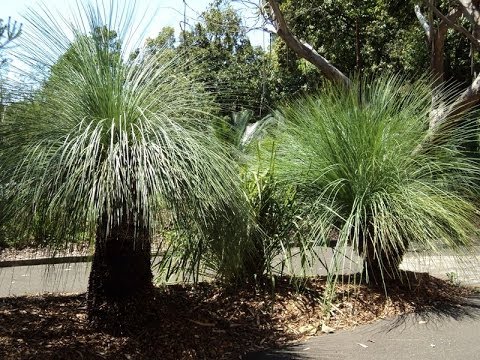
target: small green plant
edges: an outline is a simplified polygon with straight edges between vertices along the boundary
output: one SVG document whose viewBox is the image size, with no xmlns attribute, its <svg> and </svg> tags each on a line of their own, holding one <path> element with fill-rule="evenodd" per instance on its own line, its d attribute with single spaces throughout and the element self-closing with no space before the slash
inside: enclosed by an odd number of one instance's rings
<svg viewBox="0 0 480 360">
<path fill-rule="evenodd" d="M 259 278 L 272 275 L 272 262 L 279 254 L 284 259 L 289 259 L 291 246 L 296 245 L 296 236 L 298 235 L 295 216 L 297 209 L 295 187 L 279 187 L 275 174 L 275 151 L 273 147 L 270 156 L 266 161 L 267 167 L 261 158 L 261 154 L 257 151 L 257 157 L 254 162 L 245 168 L 242 176 L 253 223 L 249 232 L 249 246 L 248 253 L 245 257 L 245 270 L 249 278 Z"/>
<path fill-rule="evenodd" d="M 461 282 L 457 273 L 453 271 L 452 272 L 448 272 L 446 273 L 447 279 L 449 283 L 455 286 L 460 286 L 461 284 Z"/>
<path fill-rule="evenodd" d="M 181 274 L 181 277 L 198 280 L 202 274 L 215 274 L 226 283 L 238 285 L 256 282 L 263 282 L 266 278 L 271 279 L 273 274 L 272 261 L 278 256 L 281 263 L 287 261 L 291 254 L 291 248 L 298 245 L 297 240 L 298 231 L 296 226 L 297 220 L 295 216 L 297 211 L 296 192 L 294 187 L 279 186 L 275 174 L 275 147 L 269 142 L 265 147 L 270 149 L 268 153 L 258 150 L 252 155 L 249 150 L 260 147 L 257 141 L 264 135 L 265 126 L 273 125 L 273 120 L 268 117 L 261 120 L 259 128 L 253 131 L 253 136 L 244 143 L 247 114 L 243 114 L 241 122 L 235 122 L 241 126 L 232 126 L 229 131 L 233 132 L 230 137 L 233 141 L 231 151 L 236 152 L 241 184 L 244 192 L 244 204 L 248 210 L 248 216 L 244 218 L 242 213 L 231 211 L 225 211 L 222 216 L 210 222 L 208 241 L 187 239 L 183 231 L 178 228 L 171 234 L 175 240 L 170 241 L 166 256 L 160 264 L 161 271 L 167 278 Z M 223 135 L 222 140 L 226 139 Z"/>
</svg>

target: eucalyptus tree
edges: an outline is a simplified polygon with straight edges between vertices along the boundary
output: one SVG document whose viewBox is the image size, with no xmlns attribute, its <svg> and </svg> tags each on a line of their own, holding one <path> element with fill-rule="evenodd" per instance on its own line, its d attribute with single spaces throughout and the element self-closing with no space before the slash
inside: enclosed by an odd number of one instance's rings
<svg viewBox="0 0 480 360">
<path fill-rule="evenodd" d="M 266 11 L 267 20 L 272 22 L 278 35 L 273 44 L 275 54 L 278 91 L 285 94 L 316 90 L 325 79 L 332 80 L 329 76 L 322 73 L 316 65 L 314 51 L 326 59 L 325 66 L 334 67 L 346 76 L 365 73 L 369 74 L 387 70 L 392 71 L 403 71 L 416 75 L 428 70 L 428 57 L 422 32 L 414 18 L 410 1 L 390 1 L 378 0 L 356 1 L 318 1 L 313 4 L 305 0 L 289 1 L 269 1 L 271 11 Z M 297 46 L 293 48 L 294 38 L 298 40 Z M 336 74 L 332 67 L 331 73 Z M 343 78 L 338 73 L 338 79 Z"/>
<path fill-rule="evenodd" d="M 283 79 L 280 71 L 280 84 L 286 89 L 279 89 L 287 93 L 290 87 L 293 91 L 318 86 L 322 78 L 350 87 L 351 83 L 350 73 L 369 70 L 373 73 L 387 69 L 396 71 L 405 70 L 418 74 L 430 70 L 434 76 L 433 91 L 448 79 L 469 83 L 468 87 L 446 108 L 436 102 L 441 107 L 431 112 L 430 126 L 435 140 L 435 127 L 445 122 L 446 126 L 455 126 L 460 114 L 477 105 L 480 98 L 480 79 L 476 71 L 476 60 L 480 47 L 479 43 L 480 7 L 477 1 L 463 0 L 386 1 L 382 0 L 350 1 L 320 1 L 313 5 L 309 2 L 265 0 L 261 8 L 265 17 L 271 24 L 274 31 L 284 43 L 277 45 L 280 66 L 292 61 L 289 69 L 291 76 Z M 297 58 L 305 59 L 312 67 L 305 65 L 303 72 Z M 415 13 L 421 25 L 416 24 Z M 318 70 L 322 77 L 315 72 L 311 68 Z"/>
<path fill-rule="evenodd" d="M 0 50 L 6 47 L 10 43 L 14 40 L 19 37 L 22 31 L 22 24 L 12 20 L 10 16 L 6 22 L 0 18 Z"/>
<path fill-rule="evenodd" d="M 480 5 L 478 1 L 466 0 L 443 0 L 441 1 L 419 1 L 415 6 L 415 12 L 425 35 L 430 53 L 430 68 L 435 77 L 435 87 L 443 86 L 444 81 L 448 80 L 447 76 L 452 70 L 447 67 L 448 63 L 457 64 L 456 74 L 460 81 L 465 82 L 469 85 L 452 104 L 447 107 L 443 107 L 437 110 L 431 118 L 431 129 L 441 126 L 455 126 L 457 121 L 462 119 L 461 114 L 478 105 L 480 98 L 480 76 L 478 72 L 478 53 L 480 49 Z M 457 43 L 453 46 L 451 41 L 452 33 L 458 37 Z M 452 46 L 455 55 L 451 55 L 452 49 L 448 45 Z"/>
<path fill-rule="evenodd" d="M 5 145 L 1 150 L 3 184 L 9 184 L 7 191 L 18 223 L 27 228 L 31 219 L 40 216 L 54 226 L 54 238 L 64 244 L 82 237 L 93 240 L 95 249 L 87 296 L 89 318 L 100 325 L 109 319 L 120 322 L 140 317 L 152 296 L 151 243 L 153 234 L 166 223 L 190 235 L 185 238 L 200 241 L 207 247 L 214 223 L 222 223 L 225 208 L 241 217 L 243 199 L 238 186 L 236 170 L 211 132 L 212 100 L 199 84 L 191 80 L 186 72 L 182 56 L 163 56 L 162 51 L 151 55 L 146 52 L 132 61 L 128 53 L 132 37 L 134 7 L 112 3 L 108 5 L 78 4 L 78 12 L 70 20 L 45 10 L 30 10 L 27 19 L 27 35 L 22 42 L 23 59 L 30 64 L 50 69 L 45 86 L 34 96 L 37 110 L 34 114 L 25 112 L 8 119 L 0 126 Z M 223 240 L 233 249 L 235 239 Z"/>
<path fill-rule="evenodd" d="M 12 20 L 10 16 L 6 22 L 0 18 L 0 71 L 7 61 L 7 60 L 2 53 L 4 49 L 10 45 L 12 41 L 13 41 L 19 37 L 22 31 L 22 24 Z M 10 96 L 9 92 L 5 87 L 3 74 L 0 74 L 0 120 L 2 119 L 5 108 L 5 103 Z"/>
<path fill-rule="evenodd" d="M 202 13 L 199 21 L 183 31 L 179 39 L 179 49 L 188 53 L 191 58 L 200 60 L 201 65 L 194 70 L 193 74 L 197 79 L 205 83 L 215 96 L 222 115 L 230 116 L 232 112 L 248 109 L 253 111 L 256 117 L 260 118 L 266 115 L 270 105 L 268 73 L 269 69 L 268 60 L 263 50 L 259 47 L 254 47 L 251 43 L 240 15 L 228 1 L 222 0 L 216 0 Z"/>
</svg>

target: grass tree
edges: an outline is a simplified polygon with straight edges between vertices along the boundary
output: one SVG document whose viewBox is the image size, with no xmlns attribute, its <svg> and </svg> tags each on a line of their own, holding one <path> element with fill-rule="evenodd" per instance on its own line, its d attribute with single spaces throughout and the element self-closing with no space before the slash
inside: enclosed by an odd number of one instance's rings
<svg viewBox="0 0 480 360">
<path fill-rule="evenodd" d="M 462 140 L 470 130 L 465 127 L 452 129 L 442 137 L 444 141 L 433 144 L 425 144 L 431 101 L 429 86 L 420 80 L 412 84 L 397 76 L 388 75 L 369 81 L 358 81 L 348 90 L 331 87 L 324 90 L 321 94 L 297 101 L 283 108 L 284 126 L 276 141 L 278 145 L 276 171 L 282 182 L 297 186 L 297 195 L 304 205 L 312 246 L 328 244 L 333 237 L 337 237 L 336 253 L 341 254 L 353 248 L 363 257 L 365 274 L 369 279 L 381 284 L 385 279 L 399 278 L 399 265 L 410 244 L 418 244 L 432 251 L 444 246 L 455 249 L 471 243 L 477 229 L 478 217 L 472 202 L 478 176 L 478 168 L 461 153 Z"/>
<path fill-rule="evenodd" d="M 79 237 L 94 238 L 95 249 L 88 289 L 88 315 L 99 324 L 106 320 L 124 316 L 138 317 L 152 296 L 151 245 L 152 236 L 165 221 L 195 239 L 208 242 L 212 222 L 221 222 L 224 208 L 241 215 L 242 196 L 238 186 L 237 173 L 225 156 L 222 146 L 216 141 L 210 126 L 212 102 L 200 86 L 189 79 L 180 57 L 162 59 L 162 53 L 137 57 L 135 61 L 128 60 L 127 52 L 131 45 L 133 8 L 109 2 L 109 5 L 78 5 L 78 13 L 69 20 L 59 14 L 54 15 L 47 10 L 29 12 L 22 44 L 23 58 L 49 74 L 35 98 L 36 112 L 17 112 L 1 125 L 3 144 L 1 151 L 3 184 L 8 184 L 7 194 L 18 223 L 29 226 L 31 218 L 44 217 L 55 229 L 54 238 L 63 242 L 75 241 Z"/>
</svg>

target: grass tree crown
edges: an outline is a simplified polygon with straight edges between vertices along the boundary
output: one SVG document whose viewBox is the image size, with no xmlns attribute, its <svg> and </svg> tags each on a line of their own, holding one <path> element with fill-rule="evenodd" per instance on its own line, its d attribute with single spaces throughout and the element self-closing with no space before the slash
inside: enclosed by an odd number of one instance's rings
<svg viewBox="0 0 480 360">
<path fill-rule="evenodd" d="M 432 107 L 430 90 L 426 81 L 409 82 L 397 75 L 385 75 L 378 78 L 359 80 L 348 90 L 328 87 L 320 94 L 296 102 L 283 108 L 284 125 L 276 140 L 278 145 L 276 171 L 282 182 L 296 185 L 298 197 L 303 201 L 312 246 L 326 244 L 336 236 L 338 255 L 353 248 L 363 256 L 367 274 L 381 282 L 386 277 L 397 277 L 399 264 L 409 245 L 415 243 L 432 250 L 445 246 L 456 249 L 471 243 L 477 231 L 475 223 L 477 217 L 473 200 L 478 176 L 478 166 L 462 154 L 462 141 L 471 134 L 472 128 L 463 126 L 448 130 L 441 143 L 427 144 L 428 118 Z"/>
<path fill-rule="evenodd" d="M 200 85 L 189 78 L 187 68 L 180 55 L 173 58 L 160 53 L 137 56 L 135 60 L 129 59 L 127 50 L 132 48 L 133 5 L 124 6 L 111 2 L 104 4 L 78 3 L 77 14 L 70 19 L 44 9 L 29 12 L 21 47 L 23 60 L 41 71 L 45 80 L 30 103 L 20 104 L 2 126 L 2 137 L 6 145 L 2 149 L 4 183 L 10 184 L 9 193 L 19 221 L 23 215 L 26 225 L 31 215 L 45 217 L 55 222 L 57 238 L 69 239 L 95 229 L 105 216 L 110 225 L 121 222 L 123 217 L 132 217 L 151 230 L 158 224 L 159 215 L 168 210 L 169 218 L 178 223 L 194 223 L 197 232 L 207 231 L 207 218 L 220 217 L 223 204 L 240 204 L 236 172 L 221 146 L 215 139 L 210 125 L 214 104 Z"/>
</svg>

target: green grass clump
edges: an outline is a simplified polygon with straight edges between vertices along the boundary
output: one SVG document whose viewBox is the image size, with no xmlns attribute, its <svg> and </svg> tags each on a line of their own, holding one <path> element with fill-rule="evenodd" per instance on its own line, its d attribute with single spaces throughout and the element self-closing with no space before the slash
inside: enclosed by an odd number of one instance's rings
<svg viewBox="0 0 480 360">
<path fill-rule="evenodd" d="M 308 231 L 311 247 L 327 245 L 333 236 L 337 238 L 335 262 L 343 258 L 342 253 L 353 247 L 363 258 L 366 278 L 380 283 L 387 278 L 398 278 L 398 267 L 410 244 L 419 244 L 424 248 L 435 250 L 442 246 L 455 249 L 470 244 L 477 231 L 475 224 L 478 218 L 473 201 L 478 171 L 477 166 L 462 155 L 461 141 L 472 131 L 463 125 L 445 134 L 443 143 L 430 144 L 425 142 L 428 132 L 428 120 L 431 109 L 431 92 L 425 81 L 410 83 L 398 76 L 389 75 L 370 80 L 357 81 L 351 89 L 326 88 L 323 92 L 283 107 L 282 112 L 284 124 L 276 140 L 278 144 L 276 171 L 280 181 L 290 186 L 294 185 L 308 223 L 304 231 Z"/>
</svg>

